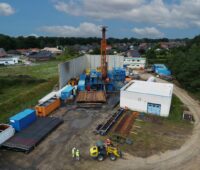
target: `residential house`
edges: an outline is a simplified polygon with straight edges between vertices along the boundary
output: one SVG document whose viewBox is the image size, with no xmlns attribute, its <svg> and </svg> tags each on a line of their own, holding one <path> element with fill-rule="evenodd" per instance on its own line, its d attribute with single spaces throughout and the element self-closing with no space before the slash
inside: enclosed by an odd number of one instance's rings
<svg viewBox="0 0 200 170">
<path fill-rule="evenodd" d="M 40 51 L 40 52 L 32 54 L 31 53 L 28 57 L 30 61 L 47 61 L 54 58 L 54 56 L 51 52 L 47 51 Z"/>
<path fill-rule="evenodd" d="M 0 65 L 6 65 L 4 66 L 9 65 L 13 65 L 18 64 L 18 63 L 19 58 L 17 57 L 10 57 L 8 58 L 0 58 Z"/>
<path fill-rule="evenodd" d="M 132 50 L 134 49 L 130 50 L 127 52 L 127 57 L 132 57 L 137 58 L 141 57 L 140 52 L 139 54 L 138 50 Z"/>
<path fill-rule="evenodd" d="M 46 48 L 42 49 L 42 51 L 46 51 L 50 52 L 55 55 L 59 55 L 62 54 L 63 51 L 57 48 L 44 47 Z"/>
</svg>

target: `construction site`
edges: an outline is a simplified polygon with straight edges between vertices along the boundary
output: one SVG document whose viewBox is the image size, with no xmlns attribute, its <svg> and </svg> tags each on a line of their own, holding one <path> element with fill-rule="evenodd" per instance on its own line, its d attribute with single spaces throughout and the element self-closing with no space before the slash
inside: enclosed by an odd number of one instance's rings
<svg viewBox="0 0 200 170">
<path fill-rule="evenodd" d="M 194 167 L 187 163 L 197 156 L 200 152 L 198 145 L 199 138 L 199 122 L 200 118 L 199 111 L 200 107 L 198 103 L 187 94 L 187 92 L 175 85 L 159 78 L 152 78 L 152 74 L 148 74 L 142 69 L 138 70 L 141 78 L 137 80 L 128 72 L 130 70 L 124 66 L 124 56 L 118 55 L 107 55 L 107 46 L 106 35 L 107 27 L 102 26 L 101 55 L 85 55 L 63 63 L 58 65 L 59 81 L 59 89 L 53 91 L 48 94 L 39 100 L 35 108 L 28 108 L 9 118 L 9 124 L 4 124 L 0 125 L 0 169 L 49 169 L 47 170 L 62 169 L 126 169 L 124 170 L 133 169 L 193 169 Z M 180 104 L 182 109 L 189 111 L 193 118 L 189 121 L 182 119 L 182 113 L 179 121 L 170 120 L 173 116 L 175 99 Z M 80 150 L 79 160 L 73 160 L 72 150 L 74 147 Z"/>
</svg>

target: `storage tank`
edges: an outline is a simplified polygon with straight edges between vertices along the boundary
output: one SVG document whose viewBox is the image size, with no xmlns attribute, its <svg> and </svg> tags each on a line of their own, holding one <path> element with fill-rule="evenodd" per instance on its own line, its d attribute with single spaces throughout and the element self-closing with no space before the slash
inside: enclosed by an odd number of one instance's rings
<svg viewBox="0 0 200 170">
<path fill-rule="evenodd" d="M 156 78 L 152 76 L 148 78 L 147 82 L 156 82 Z"/>
<path fill-rule="evenodd" d="M 60 98 L 63 100 L 65 100 L 71 96 L 73 91 L 73 87 L 71 86 L 66 87 L 63 91 L 62 89 Z"/>
<path fill-rule="evenodd" d="M 63 92 L 66 88 L 71 87 L 73 87 L 71 85 L 67 85 L 65 86 L 61 89 L 56 92 L 56 96 L 60 98 L 61 98 L 61 96 L 62 90 Z"/>
<path fill-rule="evenodd" d="M 56 96 L 56 92 L 54 91 L 52 92 L 51 92 L 37 102 L 39 102 L 39 104 L 41 104 Z"/>
</svg>

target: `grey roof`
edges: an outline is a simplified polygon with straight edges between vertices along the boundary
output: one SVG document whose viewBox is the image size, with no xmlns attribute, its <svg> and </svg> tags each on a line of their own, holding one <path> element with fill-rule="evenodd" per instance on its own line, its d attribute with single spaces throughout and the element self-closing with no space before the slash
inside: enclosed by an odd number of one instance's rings
<svg viewBox="0 0 200 170">
<path fill-rule="evenodd" d="M 127 54 L 129 57 L 141 57 L 141 56 L 137 50 L 129 50 Z"/>
<path fill-rule="evenodd" d="M 33 58 L 49 58 L 53 57 L 53 54 L 51 52 L 47 51 L 40 51 L 40 52 L 29 55 L 28 57 Z"/>
</svg>

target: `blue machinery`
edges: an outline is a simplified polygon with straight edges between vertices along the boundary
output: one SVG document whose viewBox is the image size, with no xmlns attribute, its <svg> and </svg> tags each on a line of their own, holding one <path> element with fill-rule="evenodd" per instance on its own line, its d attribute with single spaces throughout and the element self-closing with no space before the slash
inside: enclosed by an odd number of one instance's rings
<svg viewBox="0 0 200 170">
<path fill-rule="evenodd" d="M 109 92 L 115 91 L 120 89 L 124 84 L 125 78 L 126 78 L 126 74 L 125 69 L 121 68 L 115 68 L 112 70 L 107 72 L 107 78 L 104 82 L 103 80 L 101 71 L 94 70 L 96 69 L 91 70 L 89 75 L 82 74 L 78 83 L 78 89 L 79 91 L 92 90 L 103 91 L 105 90 Z"/>
</svg>

